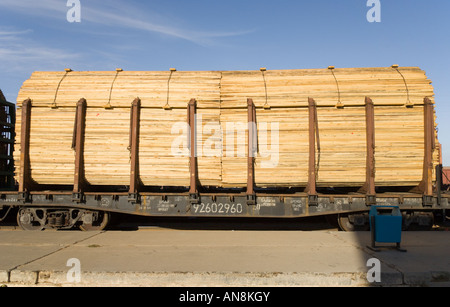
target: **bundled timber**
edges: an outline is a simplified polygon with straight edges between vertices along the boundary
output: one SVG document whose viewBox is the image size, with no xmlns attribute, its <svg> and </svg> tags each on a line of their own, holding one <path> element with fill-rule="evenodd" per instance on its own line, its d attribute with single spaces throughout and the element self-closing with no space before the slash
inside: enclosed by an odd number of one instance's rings
<svg viewBox="0 0 450 307">
<path fill-rule="evenodd" d="M 30 99 L 31 103 L 28 153 L 29 163 L 21 163 L 22 138 L 19 128 L 15 157 L 16 163 L 16 179 L 21 182 L 27 173 L 34 185 L 74 185 L 78 153 L 83 183 L 93 186 L 130 186 L 149 186 L 189 186 L 194 175 L 199 185 L 228 188 L 249 186 L 249 163 L 253 163 L 251 180 L 256 187 L 306 187 L 312 179 L 317 187 L 367 187 L 372 173 L 376 186 L 423 186 L 424 168 L 428 167 L 432 175 L 428 180 L 435 180 L 434 167 L 439 161 L 434 112 L 431 125 L 433 131 L 430 151 L 433 167 L 425 166 L 424 159 L 427 151 L 424 98 L 433 103 L 433 88 L 424 71 L 414 67 L 367 68 L 239 71 L 183 72 L 172 70 L 165 72 L 130 72 L 119 70 L 111 72 L 36 72 L 23 84 L 16 102 L 20 110 L 23 101 Z M 84 133 L 81 148 L 74 148 L 77 103 L 82 97 L 86 102 L 86 113 L 83 123 Z M 190 137 L 188 104 L 194 98 L 196 107 L 194 145 Z M 256 129 L 254 134 L 249 134 L 249 104 L 251 99 L 254 112 Z M 373 128 L 369 125 L 366 105 L 369 97 L 373 111 Z M 139 98 L 139 116 L 132 117 L 132 102 Z M 249 143 L 255 145 L 255 158 L 249 161 Z M 375 136 L 373 150 L 368 150 L 370 132 Z M 196 152 L 195 160 L 190 159 L 190 149 L 193 144 Z M 19 110 L 17 121 L 18 128 L 22 121 Z M 249 142 L 249 135 L 254 138 L 254 142 Z M 138 121 L 133 127 L 133 118 Z"/>
</svg>

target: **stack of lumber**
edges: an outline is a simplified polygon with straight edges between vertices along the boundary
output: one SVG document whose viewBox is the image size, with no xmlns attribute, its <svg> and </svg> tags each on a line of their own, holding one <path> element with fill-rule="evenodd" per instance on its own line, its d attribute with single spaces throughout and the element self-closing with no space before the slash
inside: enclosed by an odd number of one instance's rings
<svg viewBox="0 0 450 307">
<path fill-rule="evenodd" d="M 407 90 L 402 76 L 393 68 L 352 68 L 334 70 L 322 69 L 300 70 L 223 72 L 221 85 L 222 109 L 221 123 L 223 127 L 234 118 L 246 122 L 246 111 L 237 109 L 246 107 L 246 98 L 252 98 L 258 109 L 257 114 L 258 124 L 264 122 L 279 122 L 279 162 L 275 168 L 262 168 L 261 163 L 268 154 L 261 153 L 256 159 L 255 181 L 258 186 L 271 186 L 282 185 L 305 186 L 307 181 L 308 157 L 308 97 L 313 97 L 318 107 L 319 134 L 321 151 L 316 154 L 317 166 L 317 186 L 359 186 L 364 184 L 365 180 L 366 155 L 365 96 L 371 97 L 375 105 L 376 145 L 376 185 L 416 185 L 422 178 L 424 148 L 423 135 L 423 98 L 433 98 L 433 89 L 423 71 L 417 68 L 399 68 L 407 83 Z M 229 158 L 225 156 L 222 160 L 223 176 L 223 184 L 229 186 L 244 186 L 246 182 L 246 158 Z M 406 108 L 406 103 L 412 103 L 416 107 Z M 336 108 L 339 103 L 345 108 Z"/>
<path fill-rule="evenodd" d="M 365 183 L 366 153 L 365 96 L 371 97 L 375 106 L 375 153 L 376 185 L 389 186 L 417 185 L 422 178 L 424 148 L 423 99 L 428 96 L 433 102 L 433 89 L 423 70 L 413 67 L 395 69 L 390 68 L 355 68 L 258 71 L 150 72 L 115 71 L 109 72 L 36 72 L 23 84 L 17 99 L 19 128 L 21 102 L 29 97 L 32 101 L 30 144 L 30 159 L 32 179 L 40 184 L 73 184 L 75 152 L 71 149 L 76 103 L 81 97 L 87 100 L 86 128 L 84 157 L 86 180 L 93 185 L 129 185 L 130 165 L 129 136 L 131 103 L 138 96 L 141 100 L 139 154 L 140 180 L 146 186 L 189 186 L 189 157 L 187 127 L 187 103 L 194 97 L 197 102 L 197 149 L 199 182 L 205 186 L 232 187 L 244 187 L 247 182 L 248 127 L 247 120 L 247 98 L 252 98 L 256 107 L 258 153 L 255 160 L 255 182 L 257 186 L 305 186 L 308 179 L 308 96 L 316 101 L 321 151 L 316 150 L 317 186 L 361 186 Z M 20 129 L 16 129 L 16 176 L 19 172 Z M 440 161 L 436 150 L 433 157 L 434 165 Z"/>
<path fill-rule="evenodd" d="M 130 180 L 130 153 L 127 148 L 129 143 L 129 133 L 130 117 L 128 109 L 117 108 L 104 110 L 104 108 L 88 108 L 86 112 L 85 137 L 84 150 L 85 177 L 88 182 L 93 185 L 123 185 Z"/>
<path fill-rule="evenodd" d="M 375 105 L 404 105 L 407 101 L 406 87 L 402 77 L 395 68 L 346 68 L 330 70 L 326 69 L 278 70 L 262 72 L 258 71 L 222 72 L 221 91 L 222 103 L 228 107 L 238 107 L 244 105 L 247 98 L 252 98 L 257 107 L 263 107 L 266 103 L 272 107 L 290 107 L 307 106 L 309 97 L 313 97 L 318 106 L 335 106 L 339 98 L 336 81 L 338 81 L 341 102 L 346 106 L 359 106 L 364 104 L 364 97 L 368 96 L 374 101 Z M 422 104 L 424 97 L 433 97 L 433 89 L 424 72 L 418 68 L 407 68 L 403 67 L 399 69 L 407 83 L 411 103 Z"/>
<path fill-rule="evenodd" d="M 357 185 L 361 186 L 365 182 L 366 154 L 366 140 L 365 107 L 347 107 L 344 109 L 338 109 L 331 107 L 318 108 L 318 114 L 320 141 L 321 150 L 317 157 L 318 168 L 317 181 L 317 186 L 328 186 Z"/>
<path fill-rule="evenodd" d="M 128 185 L 130 178 L 130 154 L 129 149 L 130 109 L 132 101 L 137 97 L 141 98 L 140 147 L 140 175 L 144 185 L 189 186 L 189 164 L 187 147 L 186 110 L 187 102 L 192 98 L 196 98 L 199 109 L 197 113 L 203 120 L 197 124 L 204 126 L 213 121 L 219 123 L 220 105 L 220 72 L 67 72 L 35 72 L 30 80 L 24 83 L 18 98 L 19 108 L 23 99 L 32 98 L 32 126 L 40 124 L 39 131 L 32 130 L 30 140 L 32 144 L 30 153 L 32 176 L 38 184 L 73 184 L 74 158 L 75 154 L 71 148 L 76 102 L 83 97 L 87 100 L 86 126 L 84 155 L 86 180 L 93 185 Z M 220 185 L 221 162 L 220 154 L 214 157 L 199 157 L 198 165 L 200 180 L 207 185 Z M 172 148 L 177 138 L 185 141 L 180 152 Z M 71 114 L 69 118 L 57 116 L 58 113 Z M 205 135 L 201 141 L 200 148 L 209 136 Z M 66 167 L 59 172 L 59 166 Z M 40 115 L 34 119 L 35 113 Z M 49 118 L 45 119 L 47 113 Z"/>
<path fill-rule="evenodd" d="M 115 108 L 129 108 L 133 100 L 139 96 L 143 108 L 162 108 L 168 103 L 171 108 L 185 108 L 191 98 L 196 98 L 198 108 L 220 108 L 220 86 L 221 72 L 129 72 L 125 71 L 117 72 L 78 72 L 74 71 L 62 72 L 34 72 L 30 78 L 23 85 L 19 93 L 17 100 L 18 105 L 21 105 L 22 101 L 28 98 L 32 99 L 34 107 L 49 107 L 54 103 L 59 107 L 75 107 L 77 101 L 81 98 L 85 98 L 90 108 L 98 107 L 102 108 L 109 105 Z"/>
<path fill-rule="evenodd" d="M 142 108 L 141 113 L 139 154 L 140 173 L 140 177 L 144 185 L 155 186 L 189 186 L 190 173 L 189 170 L 189 160 L 190 152 L 188 148 L 188 140 L 187 113 L 186 109 L 170 109 L 172 110 Z M 219 147 L 219 154 L 212 156 L 208 155 L 208 151 L 204 153 L 200 152 L 201 149 L 212 147 L 207 145 L 207 141 L 215 136 L 207 134 L 197 135 L 198 161 L 198 170 L 199 180 L 205 185 L 220 186 L 221 170 L 221 153 Z M 219 123 L 219 108 L 214 109 L 199 109 L 197 112 L 197 131 L 206 131 L 207 125 L 213 122 Z M 218 143 L 221 141 L 219 136 Z M 214 134 L 215 130 L 210 132 Z"/>
<path fill-rule="evenodd" d="M 30 131 L 30 152 L 31 176 L 38 184 L 65 184 L 69 185 L 73 184 L 75 156 L 75 152 L 71 148 L 72 144 L 73 130 L 75 114 L 75 108 L 62 108 L 58 109 L 42 108 L 32 108 L 31 114 Z M 21 126 L 20 111 L 18 114 L 17 128 Z M 16 141 L 20 141 L 20 130 L 17 129 Z M 15 154 L 18 158 L 20 147 L 15 147 Z M 16 172 L 21 171 L 18 168 L 21 164 L 16 161 Z"/>
<path fill-rule="evenodd" d="M 424 149 L 424 131 L 423 106 L 417 106 L 413 108 L 383 107 L 375 108 L 375 143 L 376 183 L 381 184 L 380 180 L 387 185 L 399 184 L 419 181 L 422 177 Z"/>
</svg>

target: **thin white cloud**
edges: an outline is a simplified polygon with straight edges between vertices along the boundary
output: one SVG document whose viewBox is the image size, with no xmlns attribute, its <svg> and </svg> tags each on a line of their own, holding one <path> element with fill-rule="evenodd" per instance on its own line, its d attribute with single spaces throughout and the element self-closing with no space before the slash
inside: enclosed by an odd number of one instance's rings
<svg viewBox="0 0 450 307">
<path fill-rule="evenodd" d="M 202 31 L 190 30 L 182 26 L 175 27 L 163 21 L 169 19 L 171 24 L 175 24 L 171 18 L 165 18 L 153 12 L 144 12 L 138 7 L 134 7 L 122 1 L 112 0 L 106 2 L 102 2 L 102 6 L 95 6 L 90 2 L 80 0 L 81 6 L 81 22 L 88 22 L 113 27 L 126 28 L 155 33 L 186 40 L 202 45 L 207 45 L 213 43 L 213 38 L 227 37 L 243 35 L 253 32 L 255 30 L 229 31 Z M 38 1 L 34 0 L 1 0 L 0 7 L 24 14 L 43 17 L 44 18 L 65 19 L 68 8 L 65 0 L 42 0 Z M 148 20 L 158 20 L 151 22 Z"/>
<path fill-rule="evenodd" d="M 30 38 L 28 34 L 33 32 L 30 30 L 19 30 L 0 28 L 0 58 L 5 59 L 4 61 L 0 61 L 0 69 L 5 72 L 24 71 L 30 68 L 44 67 L 48 67 L 51 69 L 59 69 L 68 61 L 76 59 L 80 56 L 79 54 L 70 52 L 56 48 L 46 46 L 39 43 Z"/>
<path fill-rule="evenodd" d="M 17 0 L 3 0 L 0 2 L 0 6 L 6 9 L 12 10 L 13 11 L 35 15 L 47 15 L 51 14 L 55 12 L 63 12 L 61 13 L 67 12 L 66 1 L 52 0 Z"/>
<path fill-rule="evenodd" d="M 16 38 L 17 35 L 27 34 L 32 32 L 33 31 L 29 29 L 27 30 L 17 31 L 4 29 L 0 29 L 0 38 L 4 39 L 8 39 L 8 38 L 12 39 Z"/>
<path fill-rule="evenodd" d="M 198 31 L 185 29 L 178 27 L 171 26 L 161 23 L 150 22 L 146 19 L 138 17 L 141 13 L 132 8 L 124 8 L 119 10 L 120 14 L 115 12 L 98 10 L 99 9 L 83 8 L 83 19 L 93 23 L 96 23 L 111 26 L 118 26 L 138 30 L 157 33 L 182 39 L 190 41 L 201 45 L 211 43 L 213 38 L 236 36 L 247 34 L 254 31 L 252 30 L 222 32 L 214 31 Z"/>
</svg>

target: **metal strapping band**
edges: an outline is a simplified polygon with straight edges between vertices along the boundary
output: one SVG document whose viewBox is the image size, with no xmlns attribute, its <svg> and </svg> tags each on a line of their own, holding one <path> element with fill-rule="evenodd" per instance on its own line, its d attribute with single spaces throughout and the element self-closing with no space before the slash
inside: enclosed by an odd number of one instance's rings
<svg viewBox="0 0 450 307">
<path fill-rule="evenodd" d="M 58 108 L 57 103 L 56 105 L 56 101 L 59 89 L 62 82 L 68 74 L 68 73 L 72 71 L 71 69 L 67 69 L 66 68 L 65 73 L 59 82 L 56 90 L 53 103 L 52 102 L 51 108 Z"/>
<path fill-rule="evenodd" d="M 265 68 L 261 68 L 260 71 L 261 71 L 264 83 L 265 91 L 265 100 L 264 109 L 270 109 L 270 105 L 268 103 L 268 97 L 267 86 L 266 82 L 265 73 L 266 69 Z"/>
<path fill-rule="evenodd" d="M 396 66 L 392 66 L 392 68 L 396 70 L 400 75 L 402 78 L 403 79 L 406 90 L 407 95 L 407 99 L 406 106 L 408 107 L 412 107 L 413 105 L 410 100 L 409 89 L 407 83 L 407 82 L 404 76 Z"/>
<path fill-rule="evenodd" d="M 339 83 L 334 73 L 334 66 L 327 67 L 331 72 L 333 76 L 336 83 L 338 95 L 338 104 L 337 102 L 336 107 L 341 108 L 343 107 L 343 105 L 341 101 L 341 95 L 340 90 Z"/>
<path fill-rule="evenodd" d="M 166 104 L 163 108 L 166 110 L 170 110 L 171 108 L 169 104 L 170 85 L 170 83 L 172 76 L 173 72 L 177 71 L 174 69 L 170 69 L 170 73 L 167 83 L 167 93 Z"/>
<path fill-rule="evenodd" d="M 108 101 L 107 105 L 104 106 L 105 109 L 112 109 L 112 107 L 110 103 L 111 102 L 112 92 L 114 85 L 115 82 L 118 76 L 118 74 L 123 70 L 121 69 L 116 69 L 116 73 L 110 88 Z"/>
</svg>

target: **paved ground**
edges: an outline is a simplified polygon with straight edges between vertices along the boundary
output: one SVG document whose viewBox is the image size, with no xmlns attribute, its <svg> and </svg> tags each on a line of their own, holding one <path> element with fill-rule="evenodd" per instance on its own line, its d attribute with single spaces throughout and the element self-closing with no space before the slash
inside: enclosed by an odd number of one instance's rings
<svg viewBox="0 0 450 307">
<path fill-rule="evenodd" d="M 256 227 L 249 229 L 222 227 L 198 227 L 194 230 L 179 224 L 174 227 L 125 227 L 117 231 L 96 232 L 64 231 L 27 232 L 4 227 L 0 231 L 0 284 L 10 286 L 27 285 L 50 286 L 264 286 L 402 286 L 450 286 L 450 231 L 402 232 L 402 246 L 408 251 L 404 253 L 386 248 L 377 253 L 366 248 L 370 243 L 370 232 L 345 233 L 332 228 L 311 229 L 279 229 Z M 377 259 L 380 265 L 381 282 L 368 282 L 367 274 L 377 269 Z M 367 261 L 372 258 L 376 259 L 368 266 Z"/>
</svg>

